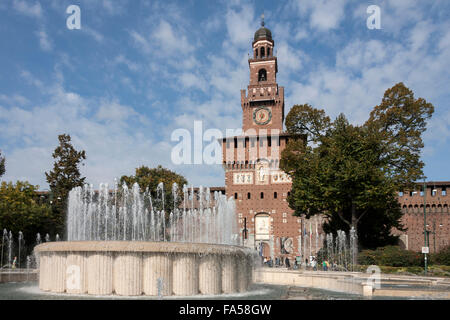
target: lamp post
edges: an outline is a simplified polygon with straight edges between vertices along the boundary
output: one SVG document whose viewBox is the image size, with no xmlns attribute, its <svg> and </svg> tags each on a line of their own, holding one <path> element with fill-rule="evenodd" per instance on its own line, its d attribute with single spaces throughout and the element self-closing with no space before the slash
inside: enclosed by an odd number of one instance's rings
<svg viewBox="0 0 450 320">
<path fill-rule="evenodd" d="M 426 217 L 426 182 L 424 177 L 423 189 L 424 199 L 424 246 L 427 247 L 427 242 Z M 425 277 L 427 274 L 427 254 L 425 251 L 424 256 L 424 269 Z"/>
</svg>

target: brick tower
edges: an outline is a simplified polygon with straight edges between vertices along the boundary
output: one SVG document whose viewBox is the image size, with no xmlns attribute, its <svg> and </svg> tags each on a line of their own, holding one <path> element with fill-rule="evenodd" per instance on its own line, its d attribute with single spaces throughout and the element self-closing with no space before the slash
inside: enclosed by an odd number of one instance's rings
<svg viewBox="0 0 450 320">
<path fill-rule="evenodd" d="M 321 225 L 318 221 L 305 223 L 303 219 L 292 216 L 292 210 L 288 207 L 287 197 L 290 192 L 292 183 L 290 177 L 278 168 L 281 152 L 285 147 L 289 138 L 288 134 L 283 132 L 284 110 L 284 88 L 277 85 L 276 76 L 278 71 L 277 58 L 274 54 L 274 43 L 270 29 L 265 28 L 263 20 L 260 28 L 256 31 L 252 45 L 253 57 L 249 59 L 250 79 L 247 90 L 241 90 L 241 104 L 243 115 L 242 135 L 224 138 L 222 143 L 223 153 L 223 165 L 225 172 L 226 195 L 235 199 L 241 238 L 245 246 L 251 247 L 259 250 L 264 257 L 281 258 L 289 257 L 291 259 L 301 254 L 305 237 L 302 242 L 302 231 L 306 229 L 310 238 L 310 230 L 316 231 Z M 309 246 L 314 252 L 319 249 L 314 247 L 316 241 L 309 239 Z"/>
</svg>

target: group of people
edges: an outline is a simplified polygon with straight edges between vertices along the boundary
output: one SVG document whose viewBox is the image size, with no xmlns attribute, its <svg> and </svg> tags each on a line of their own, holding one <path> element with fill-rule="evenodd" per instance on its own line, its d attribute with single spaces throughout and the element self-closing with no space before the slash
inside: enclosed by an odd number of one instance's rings
<svg viewBox="0 0 450 320">
<path fill-rule="evenodd" d="M 271 257 L 262 257 L 263 265 L 270 267 L 285 267 L 291 269 L 291 263 L 289 258 L 287 257 L 282 258 L 278 257 L 275 258 L 275 262 Z M 310 257 L 310 262 L 306 257 L 304 266 L 307 268 L 312 268 L 316 272 L 318 268 L 318 264 L 315 256 Z M 301 259 L 299 256 L 294 259 L 294 263 L 292 269 L 297 270 L 302 264 Z M 327 272 L 330 267 L 330 263 L 326 260 L 322 260 L 322 270 Z"/>
<path fill-rule="evenodd" d="M 284 258 L 276 257 L 274 262 L 272 258 L 266 257 L 262 257 L 263 259 L 263 264 L 269 267 L 280 267 L 284 266 L 288 268 L 289 269 L 291 268 L 291 264 L 289 258 L 287 257 Z"/>
</svg>

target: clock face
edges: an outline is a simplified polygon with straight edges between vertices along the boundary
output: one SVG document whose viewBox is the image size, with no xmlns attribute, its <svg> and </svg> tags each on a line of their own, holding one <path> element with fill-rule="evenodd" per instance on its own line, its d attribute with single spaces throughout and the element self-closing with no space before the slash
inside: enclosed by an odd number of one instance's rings
<svg viewBox="0 0 450 320">
<path fill-rule="evenodd" d="M 272 115 L 272 114 L 271 110 L 267 107 L 258 107 L 254 110 L 253 115 L 253 119 L 255 123 L 259 125 L 263 125 L 267 124 L 271 121 Z"/>
</svg>

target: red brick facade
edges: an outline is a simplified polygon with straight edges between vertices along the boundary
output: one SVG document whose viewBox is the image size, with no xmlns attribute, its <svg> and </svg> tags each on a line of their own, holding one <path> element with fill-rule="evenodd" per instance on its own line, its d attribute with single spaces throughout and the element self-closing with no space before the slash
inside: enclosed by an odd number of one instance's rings
<svg viewBox="0 0 450 320">
<path fill-rule="evenodd" d="M 426 214 L 426 225 L 428 237 L 428 243 L 431 253 L 437 252 L 444 247 L 450 245 L 450 210 L 449 212 L 450 197 L 447 193 L 450 189 L 450 182 L 426 182 L 427 190 L 425 198 Z M 412 191 L 404 191 L 399 193 L 399 199 L 404 215 L 401 221 L 407 229 L 406 233 L 395 231 L 393 232 L 400 235 L 400 244 L 409 250 L 420 251 L 425 242 L 424 231 L 424 204 L 423 185 L 417 185 L 417 189 Z"/>
<path fill-rule="evenodd" d="M 250 78 L 247 90 L 241 90 L 241 105 L 243 112 L 243 135 L 223 139 L 223 164 L 225 171 L 226 196 L 235 198 L 239 225 L 244 245 L 261 249 L 265 257 L 294 257 L 300 254 L 306 258 L 317 251 L 321 246 L 324 236 L 321 229 L 321 216 L 310 220 L 294 217 L 286 199 L 291 189 L 291 180 L 279 167 L 280 156 L 289 138 L 288 134 L 282 132 L 284 117 L 284 88 L 277 85 L 276 76 L 278 71 L 277 58 L 273 56 L 274 42 L 270 36 L 257 37 L 255 33 L 255 40 L 253 44 L 253 58 L 249 59 Z"/>
</svg>

